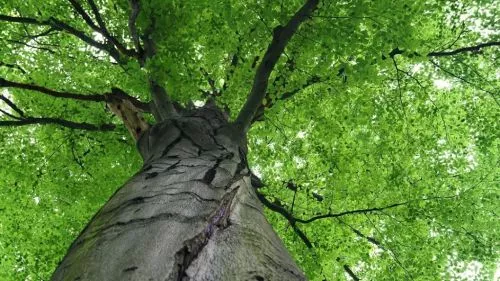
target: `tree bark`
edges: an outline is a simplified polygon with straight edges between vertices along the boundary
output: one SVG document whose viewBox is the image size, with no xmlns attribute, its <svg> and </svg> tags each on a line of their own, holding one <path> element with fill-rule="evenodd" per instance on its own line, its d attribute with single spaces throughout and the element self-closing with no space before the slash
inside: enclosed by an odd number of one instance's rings
<svg viewBox="0 0 500 281">
<path fill-rule="evenodd" d="M 250 172 L 246 159 L 246 144 L 229 133 L 227 121 L 222 113 L 213 106 L 208 105 L 173 119 L 166 120 L 154 126 L 143 134 L 138 141 L 138 148 L 144 160 L 144 168 L 117 191 L 92 220 L 73 243 L 53 275 L 52 280 L 160 280 L 164 281 L 201 280 L 307 280 L 296 265 L 264 216 L 261 205 L 250 182 Z"/>
</svg>

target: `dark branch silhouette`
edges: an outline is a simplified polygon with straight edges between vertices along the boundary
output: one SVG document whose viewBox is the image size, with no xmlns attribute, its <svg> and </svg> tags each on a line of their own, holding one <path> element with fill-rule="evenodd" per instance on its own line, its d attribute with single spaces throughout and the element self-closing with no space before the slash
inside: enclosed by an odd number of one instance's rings
<svg viewBox="0 0 500 281">
<path fill-rule="evenodd" d="M 34 25 L 44 26 L 48 26 L 58 31 L 65 31 L 70 34 L 78 38 L 87 44 L 98 49 L 107 53 L 114 59 L 118 62 L 120 62 L 120 56 L 118 52 L 112 44 L 105 44 L 98 42 L 87 35 L 83 32 L 69 25 L 64 22 L 53 17 L 51 17 L 47 20 L 39 20 L 34 18 L 24 17 L 14 17 L 0 14 L 0 21 L 15 23 L 29 24 Z"/>
<path fill-rule="evenodd" d="M 344 264 L 343 267 L 346 273 L 355 281 L 360 281 L 359 277 L 357 277 L 357 275 L 352 271 L 348 265 Z"/>
<path fill-rule="evenodd" d="M 237 131 L 241 134 L 245 134 L 249 128 L 257 110 L 265 97 L 270 75 L 274 68 L 278 60 L 283 53 L 287 44 L 303 22 L 309 18 L 312 13 L 317 7 L 319 3 L 319 0 L 308 0 L 294 15 L 285 26 L 277 26 L 273 31 L 273 38 L 265 53 L 263 58 L 258 67 L 255 75 L 251 91 L 244 105 L 240 111 L 234 123 Z"/>
<path fill-rule="evenodd" d="M 68 128 L 74 129 L 78 129 L 92 131 L 111 131 L 115 129 L 115 124 L 107 124 L 95 125 L 83 122 L 81 123 L 66 120 L 57 118 L 43 117 L 37 118 L 39 117 L 27 117 L 17 120 L 12 120 L 0 121 L 0 126 L 21 126 L 37 124 L 43 125 L 50 124 L 62 126 Z"/>
<path fill-rule="evenodd" d="M 384 248 L 380 242 L 374 238 L 370 236 L 368 236 L 364 234 L 360 231 L 349 224 L 338 218 L 337 219 L 340 223 L 345 225 L 350 229 L 359 237 L 364 239 L 382 249 L 384 249 Z"/>
<path fill-rule="evenodd" d="M 16 104 L 6 97 L 2 95 L 0 95 L 0 99 L 6 103 L 9 107 L 19 114 L 19 116 L 24 117 L 24 113 Z M 13 117 L 17 119 L 19 117 Z"/>
<path fill-rule="evenodd" d="M 431 52 L 425 55 L 425 56 L 430 57 L 440 57 L 457 55 L 458 54 L 470 52 L 475 53 L 479 52 L 482 49 L 486 47 L 500 46 L 500 42 L 493 41 L 491 42 L 482 43 L 472 46 L 464 47 L 460 48 L 450 51 L 439 51 Z M 397 47 L 396 46 L 389 54 L 390 58 L 394 58 L 394 56 L 402 54 L 407 52 L 404 50 L 402 50 Z M 414 52 L 410 55 L 417 56 L 421 56 L 421 54 Z M 385 59 L 385 55 L 381 58 Z"/>
<path fill-rule="evenodd" d="M 129 4 L 131 9 L 131 11 L 129 15 L 128 24 L 129 30 L 137 53 L 141 56 L 144 51 L 140 43 L 140 39 L 137 30 L 136 22 L 140 11 L 140 4 L 139 0 L 129 0 Z"/>
<path fill-rule="evenodd" d="M 286 210 L 286 209 L 271 202 L 262 194 L 258 192 L 256 192 L 258 198 L 262 203 L 265 206 L 271 210 L 276 212 L 280 214 L 287 219 L 295 232 L 298 235 L 308 248 L 312 248 L 313 246 L 309 239 L 307 237 L 300 229 L 296 224 L 296 220 L 292 215 L 291 213 Z"/>
<path fill-rule="evenodd" d="M 23 68 L 16 64 L 9 63 L 5 63 L 1 61 L 0 62 L 0 67 L 3 66 L 8 68 L 15 69 L 19 70 L 22 74 L 26 74 L 27 73 Z"/>
<path fill-rule="evenodd" d="M 84 9 L 80 4 L 79 1 L 73 0 L 68 0 L 72 5 L 77 13 L 81 15 L 81 16 L 90 28 L 91 27 L 95 31 L 101 34 L 110 42 L 111 42 L 114 47 L 123 54 L 130 57 L 136 57 L 135 51 L 127 49 L 124 45 L 119 42 L 117 38 L 111 35 L 106 26 L 99 12 L 98 8 L 93 0 L 87 0 L 91 8 L 98 25 L 95 24 L 90 16 Z"/>
<path fill-rule="evenodd" d="M 140 101 L 133 97 L 128 95 L 122 90 L 117 88 L 113 88 L 111 93 L 101 94 L 92 94 L 86 95 L 60 91 L 53 90 L 48 88 L 32 84 L 28 84 L 9 81 L 0 77 L 0 87 L 8 87 L 22 89 L 39 92 L 53 97 L 74 99 L 84 101 L 103 102 L 107 102 L 112 97 L 122 99 L 126 99 L 132 102 L 132 104 L 145 112 L 149 112 L 149 105 Z"/>
<path fill-rule="evenodd" d="M 434 57 L 451 56 L 462 53 L 469 52 L 479 52 L 482 48 L 494 46 L 500 46 L 500 42 L 486 42 L 488 43 L 483 43 L 473 46 L 465 47 L 457 49 L 450 51 L 442 51 L 432 52 L 426 55 L 429 57 Z"/>
</svg>

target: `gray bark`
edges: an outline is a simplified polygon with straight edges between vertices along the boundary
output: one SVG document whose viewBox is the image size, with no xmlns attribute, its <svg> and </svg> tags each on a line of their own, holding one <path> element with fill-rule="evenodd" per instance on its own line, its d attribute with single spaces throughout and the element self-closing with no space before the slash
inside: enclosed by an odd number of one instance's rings
<svg viewBox="0 0 500 281">
<path fill-rule="evenodd" d="M 304 275 L 298 268 L 264 216 L 261 205 L 250 183 L 250 173 L 246 160 L 246 145 L 232 136 L 223 114 L 215 108 L 209 106 L 192 111 L 189 115 L 166 120 L 154 126 L 139 139 L 138 146 L 144 161 L 144 168 L 117 191 L 86 227 L 72 245 L 53 275 L 52 280 L 176 280 L 305 280 Z"/>
</svg>

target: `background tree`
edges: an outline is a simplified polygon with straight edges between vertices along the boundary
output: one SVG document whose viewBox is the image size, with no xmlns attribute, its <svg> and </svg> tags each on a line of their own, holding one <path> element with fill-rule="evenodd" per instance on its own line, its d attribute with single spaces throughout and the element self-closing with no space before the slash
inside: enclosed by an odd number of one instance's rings
<svg viewBox="0 0 500 281">
<path fill-rule="evenodd" d="M 262 178 L 263 186 L 257 191 L 270 221 L 310 280 L 432 280 L 441 279 L 492 280 L 498 258 L 498 128 L 498 20 L 498 5 L 493 1 L 320 1 L 316 10 L 309 14 L 296 32 L 289 28 L 298 10 L 317 1 L 142 1 L 4 0 L 0 9 L 0 82 L 1 92 L 0 209 L 0 280 L 47 280 L 64 254 L 85 224 L 127 178 L 139 170 L 142 162 L 126 127 L 104 107 L 107 102 L 118 116 L 116 104 L 126 104 L 135 111 L 144 111 L 150 123 L 182 105 L 201 105 L 209 99 L 228 111 L 243 133 L 252 122 L 248 137 L 248 160 L 254 173 Z M 291 37 L 285 48 L 279 36 Z"/>
</svg>

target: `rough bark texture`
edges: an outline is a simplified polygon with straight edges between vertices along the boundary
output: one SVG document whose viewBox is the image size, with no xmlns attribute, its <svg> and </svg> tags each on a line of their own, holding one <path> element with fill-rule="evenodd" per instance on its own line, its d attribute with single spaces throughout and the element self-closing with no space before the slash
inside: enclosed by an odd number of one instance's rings
<svg viewBox="0 0 500 281">
<path fill-rule="evenodd" d="M 187 115 L 167 120 L 154 126 L 142 135 L 137 144 L 145 162 L 142 170 L 123 186 L 98 213 L 75 241 L 54 274 L 52 280 L 176 280 L 305 280 L 304 276 L 294 263 L 281 242 L 263 215 L 262 208 L 250 183 L 250 174 L 245 157 L 246 149 L 245 144 L 238 143 L 228 136 L 227 123 L 222 113 L 213 107 L 209 106 L 192 111 Z"/>
</svg>

